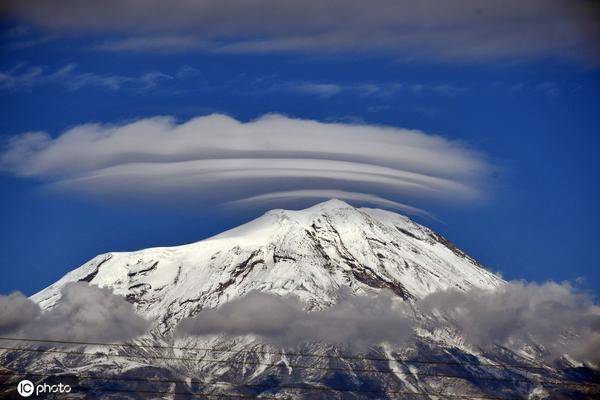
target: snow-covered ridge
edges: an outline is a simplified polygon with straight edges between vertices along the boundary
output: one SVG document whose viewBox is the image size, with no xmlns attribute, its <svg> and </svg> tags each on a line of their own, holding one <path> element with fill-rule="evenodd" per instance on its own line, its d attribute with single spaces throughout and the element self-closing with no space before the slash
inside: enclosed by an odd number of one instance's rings
<svg viewBox="0 0 600 400">
<path fill-rule="evenodd" d="M 380 209 L 355 208 L 339 200 L 331 200 L 300 211 L 273 210 L 248 223 L 210 238 L 184 246 L 151 248 L 132 252 L 110 253 L 99 255 L 32 297 L 44 308 L 52 307 L 60 297 L 60 289 L 69 282 L 82 281 L 109 288 L 134 303 L 139 313 L 155 321 L 161 328 L 169 330 L 181 319 L 198 313 L 202 308 L 213 307 L 254 290 L 283 294 L 292 293 L 300 297 L 309 308 L 321 308 L 333 303 L 341 287 L 347 287 L 357 295 L 388 288 L 407 301 L 413 301 L 433 292 L 452 287 L 463 291 L 473 287 L 493 288 L 504 283 L 501 279 L 484 268 L 441 236 L 401 215 Z"/>
<path fill-rule="evenodd" d="M 61 371 L 76 377 L 84 367 L 91 375 L 160 377 L 188 382 L 168 389 L 181 392 L 252 396 L 273 396 L 292 399 L 364 398 L 365 381 L 382 392 L 367 398 L 397 398 L 399 393 L 415 393 L 423 397 L 439 392 L 440 399 L 455 395 L 493 398 L 499 394 L 527 398 L 535 391 L 536 381 L 572 379 L 560 370 L 544 363 L 542 346 L 529 344 L 516 350 L 500 346 L 478 348 L 468 341 L 461 332 L 441 323 L 441 315 L 424 313 L 419 300 L 437 291 L 451 288 L 466 292 L 473 288 L 493 289 L 507 284 L 440 235 L 402 215 L 378 209 L 356 208 L 337 200 L 331 200 L 303 210 L 273 210 L 248 223 L 210 238 L 187 245 L 99 255 L 32 297 L 46 310 L 60 303 L 61 288 L 69 282 L 83 281 L 109 288 L 132 303 L 139 314 L 151 321 L 152 329 L 132 341 L 133 346 L 78 346 L 85 358 L 74 361 L 71 354 L 44 353 L 0 352 L 0 361 L 14 369 L 40 372 Z M 324 309 L 347 297 L 348 291 L 358 296 L 384 290 L 391 290 L 399 300 L 411 304 L 417 324 L 412 343 L 396 345 L 391 342 L 370 343 L 366 358 L 354 357 L 341 345 L 309 341 L 282 347 L 264 341 L 257 335 L 200 334 L 178 330 L 179 322 L 190 316 L 207 316 L 201 312 L 237 298 L 255 290 L 282 295 L 293 294 L 299 297 L 306 310 Z M 561 398 L 584 398 L 586 386 L 554 389 L 564 394 Z M 311 382 L 332 390 L 299 392 L 287 387 L 305 385 Z M 270 390 L 249 390 L 246 384 L 273 386 Z M 441 360 L 442 364 L 414 362 L 410 360 Z M 86 381 L 83 385 L 103 387 L 100 381 Z M 350 392 L 335 392 L 341 381 Z M 191 380 L 207 383 L 203 389 L 191 384 Z M 162 398 L 172 398 L 172 392 L 163 392 Z M 530 365 L 536 369 L 523 369 L 518 365 Z M 583 377 L 582 383 L 594 380 Z"/>
</svg>

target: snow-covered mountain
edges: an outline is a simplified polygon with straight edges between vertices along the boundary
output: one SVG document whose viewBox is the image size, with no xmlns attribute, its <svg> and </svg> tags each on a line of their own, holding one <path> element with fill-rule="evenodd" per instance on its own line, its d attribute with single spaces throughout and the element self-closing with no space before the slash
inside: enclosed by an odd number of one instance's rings
<svg viewBox="0 0 600 400">
<path fill-rule="evenodd" d="M 347 357 L 340 348 L 323 344 L 306 344 L 294 349 L 275 348 L 252 338 L 192 337 L 174 338 L 173 332 L 180 321 L 254 291 L 298 295 L 307 310 L 324 309 L 335 303 L 341 290 L 360 296 L 386 289 L 410 304 L 436 291 L 451 288 L 466 291 L 472 288 L 495 288 L 506 283 L 442 236 L 402 215 L 377 209 L 356 208 L 337 200 L 331 200 L 301 211 L 273 210 L 251 222 L 208 239 L 187 245 L 99 255 L 31 298 L 45 310 L 61 301 L 61 288 L 69 282 L 83 281 L 109 288 L 135 305 L 137 312 L 153 322 L 151 333 L 135 342 L 140 345 L 165 347 L 129 347 L 80 346 L 77 351 L 95 354 L 93 356 L 46 352 L 31 355 L 4 353 L 1 358 L 7 368 L 60 372 L 80 381 L 82 372 L 167 379 L 170 383 L 156 384 L 160 391 L 275 398 L 400 398 L 414 392 L 431 399 L 435 393 L 498 397 L 538 396 L 548 392 L 533 383 L 538 379 L 560 378 L 561 372 L 545 365 L 535 357 L 535 352 L 519 354 L 500 348 L 492 354 L 470 347 L 452 332 L 441 330 L 421 330 L 416 344 L 401 348 L 375 344 L 363 358 Z M 90 392 L 89 396 L 144 398 L 148 396 L 125 392 Z M 498 363 L 535 365 L 539 370 L 506 366 L 502 368 L 488 365 Z M 130 389 L 142 388 L 127 380 L 118 384 Z M 488 377 L 485 381 L 460 378 L 471 375 Z M 307 390 L 296 388 L 308 384 L 322 388 Z M 441 361 L 437 363 L 418 363 L 424 359 Z M 100 385 L 98 381 L 86 381 L 87 385 Z M 76 368 L 68 361 L 79 360 Z M 184 351 L 172 346 L 192 348 Z M 154 395 L 169 399 L 173 395 Z M 222 349 L 216 353 L 205 349 Z"/>
<path fill-rule="evenodd" d="M 211 308 L 254 290 L 283 294 L 293 293 L 305 301 L 309 308 L 327 306 L 334 302 L 341 287 L 347 287 L 357 294 L 384 288 L 389 289 L 405 300 L 414 300 L 438 290 L 453 287 L 464 290 L 474 287 L 495 287 L 503 282 L 443 237 L 401 215 L 377 209 L 357 209 L 339 200 L 331 200 L 301 211 L 273 210 L 251 222 L 200 242 L 176 247 L 147 249 L 133 252 L 101 254 L 33 297 L 43 308 L 51 307 L 60 297 L 60 290 L 66 283 L 83 280 L 99 286 L 110 287 L 115 293 L 130 299 L 141 314 L 161 323 L 164 329 L 172 328 L 181 318 L 193 315 L 202 308 Z"/>
</svg>

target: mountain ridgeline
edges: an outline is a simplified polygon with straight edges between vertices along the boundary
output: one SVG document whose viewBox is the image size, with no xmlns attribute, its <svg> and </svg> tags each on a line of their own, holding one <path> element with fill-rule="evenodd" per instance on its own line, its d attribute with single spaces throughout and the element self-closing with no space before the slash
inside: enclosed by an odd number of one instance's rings
<svg viewBox="0 0 600 400">
<path fill-rule="evenodd" d="M 150 321 L 151 327 L 147 334 L 121 346 L 76 344 L 67 352 L 53 352 L 54 346 L 27 344 L 40 350 L 34 353 L 5 351 L 0 357 L 5 368 L 34 373 L 60 375 L 90 389 L 84 394 L 89 398 L 172 398 L 173 393 L 286 399 L 437 398 L 460 396 L 483 398 L 585 398 L 585 391 L 577 385 L 548 388 L 542 381 L 563 381 L 567 372 L 572 379 L 588 380 L 583 372 L 546 363 L 538 349 L 532 348 L 517 352 L 499 346 L 492 351 L 471 346 L 456 331 L 435 327 L 434 316 L 421 314 L 418 303 L 430 294 L 450 289 L 466 293 L 474 289 L 496 289 L 507 283 L 442 236 L 402 215 L 378 209 L 355 208 L 339 200 L 331 200 L 304 210 L 273 210 L 251 222 L 202 241 L 182 246 L 153 248 L 130 252 L 113 252 L 99 255 L 32 297 L 43 310 L 50 310 L 61 302 L 61 290 L 71 282 L 84 282 L 109 289 L 132 304 L 139 315 Z M 425 322 L 415 333 L 412 341 L 403 345 L 374 343 L 357 353 L 351 346 L 313 341 L 286 346 L 265 342 L 255 335 L 234 336 L 222 334 L 198 336 L 177 334 L 178 327 L 183 321 L 256 292 L 297 298 L 304 312 L 314 313 L 329 309 L 345 296 L 369 296 L 384 292 L 411 309 L 415 318 Z M 91 380 L 90 375 L 114 378 Z"/>
</svg>

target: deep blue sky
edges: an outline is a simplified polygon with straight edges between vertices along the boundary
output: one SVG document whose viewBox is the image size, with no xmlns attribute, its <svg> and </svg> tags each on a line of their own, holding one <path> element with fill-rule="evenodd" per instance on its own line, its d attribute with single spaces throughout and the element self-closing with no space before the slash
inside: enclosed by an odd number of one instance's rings
<svg viewBox="0 0 600 400">
<path fill-rule="evenodd" d="M 600 70 L 568 60 L 540 58 L 526 61 L 502 60 L 475 62 L 402 61 L 392 57 L 365 53 L 328 56 L 303 53 L 263 54 L 226 54 L 195 51 L 170 53 L 118 52 L 95 51 L 85 46 L 86 39 L 56 38 L 31 46 L 14 46 L 24 39 L 5 33 L 0 52 L 0 70 L 18 77 L 35 67 L 44 67 L 40 76 L 0 85 L 0 134 L 3 139 L 28 131 L 43 130 L 55 135 L 74 125 L 90 122 L 119 122 L 147 116 L 171 115 L 181 120 L 218 111 L 247 121 L 270 112 L 325 121 L 358 121 L 416 129 L 465 142 L 486 154 L 501 170 L 495 177 L 487 202 L 477 205 L 417 204 L 435 213 L 444 223 L 418 220 L 442 233 L 506 279 L 573 281 L 582 276 L 583 286 L 598 292 L 600 277 L 598 254 L 600 143 Z M 137 207 L 92 202 L 65 195 L 51 195 L 41 190 L 39 181 L 0 175 L 0 294 L 18 290 L 31 295 L 99 253 L 178 244 L 199 240 L 258 216 L 264 208 L 226 214 L 187 207 Z M 139 77 L 152 71 L 170 75 L 149 88 L 134 80 L 115 89 L 89 79 L 77 89 L 51 74 L 70 64 L 76 64 L 66 80 L 82 75 Z M 288 89 L 298 83 L 328 84 L 343 87 L 366 83 L 388 86 L 401 83 L 404 88 L 387 95 L 363 96 L 344 90 L 337 93 L 304 93 Z M 16 25 L 6 23 L 2 32 L 13 32 Z"/>
</svg>

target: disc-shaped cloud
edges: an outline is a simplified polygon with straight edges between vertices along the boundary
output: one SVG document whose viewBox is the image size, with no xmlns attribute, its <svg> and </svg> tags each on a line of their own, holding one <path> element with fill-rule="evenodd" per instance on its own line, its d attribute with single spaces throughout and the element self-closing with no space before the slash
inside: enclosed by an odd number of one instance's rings
<svg viewBox="0 0 600 400">
<path fill-rule="evenodd" d="M 187 200 L 217 204 L 248 199 L 253 202 L 281 197 L 290 198 L 323 197 L 324 193 L 337 193 L 341 198 L 379 204 L 400 199 L 431 199 L 449 201 L 474 201 L 480 199 L 484 191 L 482 183 L 490 171 L 490 166 L 482 155 L 461 143 L 419 131 L 365 124 L 328 123 L 270 115 L 246 123 L 223 115 L 213 114 L 178 124 L 173 118 L 157 117 L 119 125 L 88 124 L 77 126 L 55 137 L 45 132 L 26 133 L 15 137 L 9 142 L 1 158 L 3 168 L 19 176 L 39 179 L 57 189 L 78 191 L 100 197 L 154 200 Z M 386 203 L 394 208 L 400 204 Z"/>
</svg>

